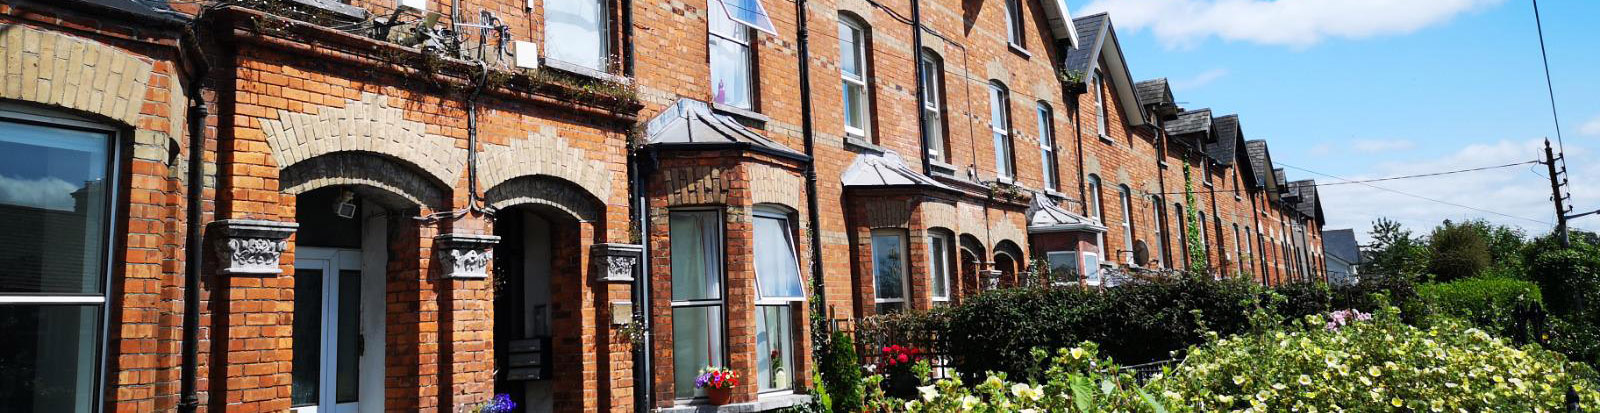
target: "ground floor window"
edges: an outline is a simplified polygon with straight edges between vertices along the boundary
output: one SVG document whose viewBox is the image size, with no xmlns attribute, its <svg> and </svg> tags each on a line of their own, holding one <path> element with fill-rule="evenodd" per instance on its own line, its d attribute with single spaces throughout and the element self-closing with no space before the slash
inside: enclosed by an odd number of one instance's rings
<svg viewBox="0 0 1600 413">
<path fill-rule="evenodd" d="M 1076 285 L 1079 280 L 1079 274 L 1083 273 L 1079 269 L 1080 264 L 1077 251 L 1054 251 L 1046 253 L 1046 258 L 1049 264 L 1049 282 L 1053 285 Z"/>
<path fill-rule="evenodd" d="M 681 399 L 703 396 L 704 392 L 695 387 L 695 379 L 703 368 L 723 366 L 725 362 L 723 337 L 724 327 L 722 272 L 723 256 L 721 214 L 713 210 L 675 211 L 669 215 L 670 264 L 672 275 L 672 305 L 673 357 L 675 396 Z"/>
<path fill-rule="evenodd" d="M 116 159 L 114 131 L 104 126 L 71 117 L 0 107 L 0 246 L 0 298 L 0 396 L 0 411 L 97 411 L 100 404 L 107 276 L 110 265 L 107 252 L 113 231 Z"/>
<path fill-rule="evenodd" d="M 754 244 L 757 282 L 756 335 L 757 378 L 758 389 L 762 392 L 792 390 L 794 368 L 792 308 L 794 304 L 804 302 L 805 298 L 794 239 L 794 229 L 787 213 L 781 210 L 758 207 L 755 216 L 755 233 Z"/>
<path fill-rule="evenodd" d="M 876 305 L 878 313 L 890 313 L 904 310 L 907 293 L 907 286 L 905 281 L 906 263 L 906 236 L 903 230 L 881 229 L 872 231 L 871 243 Z"/>
<path fill-rule="evenodd" d="M 950 259 L 951 238 L 948 234 L 934 233 L 929 238 L 929 254 L 930 286 L 932 302 L 937 305 L 947 304 L 950 299 L 950 277 L 949 273 Z"/>
</svg>

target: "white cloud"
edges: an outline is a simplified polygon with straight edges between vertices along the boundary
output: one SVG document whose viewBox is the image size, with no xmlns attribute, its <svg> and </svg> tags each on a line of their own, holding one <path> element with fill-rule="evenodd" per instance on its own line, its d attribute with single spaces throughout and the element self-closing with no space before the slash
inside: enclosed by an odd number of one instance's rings
<svg viewBox="0 0 1600 413">
<path fill-rule="evenodd" d="M 35 179 L 16 178 L 8 176 L 0 175 L 0 204 L 12 205 L 70 211 L 74 209 L 75 202 L 71 194 L 80 187 L 54 177 L 46 177 Z"/>
<path fill-rule="evenodd" d="M 1191 90 L 1202 87 L 1215 81 L 1229 74 L 1229 70 L 1222 68 L 1213 68 L 1186 79 L 1174 80 L 1171 87 L 1175 91 L 1182 91 Z"/>
<path fill-rule="evenodd" d="M 1081 13 L 1109 12 L 1118 28 L 1137 30 L 1148 28 L 1168 47 L 1189 47 L 1209 38 L 1302 48 L 1314 45 L 1328 38 L 1358 39 L 1384 35 L 1405 34 L 1448 21 L 1461 14 L 1499 4 L 1505 0 L 1227 0 L 1094 0 L 1081 9 Z"/>
<path fill-rule="evenodd" d="M 1579 132 L 1581 135 L 1594 136 L 1600 136 L 1600 115 L 1597 115 L 1579 126 Z"/>
<path fill-rule="evenodd" d="M 1361 242 L 1369 242 L 1371 223 L 1380 216 L 1399 221 L 1418 235 L 1424 235 L 1444 219 L 1459 220 L 1481 218 L 1495 223 L 1520 227 L 1531 236 L 1548 233 L 1554 227 L 1553 207 L 1550 201 L 1550 187 L 1542 165 L 1532 164 L 1484 171 L 1375 183 L 1371 185 L 1479 209 L 1464 208 L 1358 184 L 1319 186 L 1319 192 L 1327 218 L 1327 229 L 1354 228 Z M 1380 164 L 1363 174 L 1341 176 L 1354 180 L 1455 170 L 1535 160 L 1542 149 L 1542 140 L 1517 141 L 1504 140 L 1499 142 L 1467 145 L 1452 153 L 1430 159 L 1418 159 Z M 1600 168 L 1591 168 L 1600 158 L 1583 146 L 1567 146 L 1571 176 L 1569 189 L 1576 210 L 1600 208 Z M 1297 178 L 1315 178 L 1319 184 L 1333 183 L 1339 180 L 1292 169 L 1288 172 Z M 1600 229 L 1600 220 L 1589 222 L 1573 221 L 1574 228 Z"/>
<path fill-rule="evenodd" d="M 1368 154 L 1373 153 L 1403 151 L 1412 149 L 1416 147 L 1415 143 L 1406 139 L 1388 140 L 1365 139 L 1352 142 L 1352 147 L 1359 152 Z"/>
<path fill-rule="evenodd" d="M 1331 155 L 1335 152 L 1333 147 L 1330 143 L 1323 142 L 1314 146 L 1308 151 L 1311 156 L 1318 157 Z"/>
</svg>

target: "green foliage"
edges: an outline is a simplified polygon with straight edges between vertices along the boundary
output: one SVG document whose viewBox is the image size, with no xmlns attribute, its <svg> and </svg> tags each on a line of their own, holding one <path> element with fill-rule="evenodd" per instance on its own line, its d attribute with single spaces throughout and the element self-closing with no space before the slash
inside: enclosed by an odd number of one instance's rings
<svg viewBox="0 0 1600 413">
<path fill-rule="evenodd" d="M 1188 256 L 1188 271 L 1202 275 L 1208 271 L 1208 258 L 1205 252 L 1204 241 L 1200 234 L 1201 225 L 1205 225 L 1198 218 L 1198 209 L 1194 206 L 1199 205 L 1195 192 L 1192 165 L 1185 159 L 1184 168 L 1185 190 L 1185 205 L 1190 206 L 1184 210 L 1185 229 L 1186 233 L 1184 239 L 1188 241 L 1185 246 L 1185 252 Z"/>
<path fill-rule="evenodd" d="M 1463 222 L 1459 225 L 1471 228 L 1478 233 L 1486 241 L 1489 254 L 1489 267 L 1485 269 L 1485 275 L 1496 275 L 1519 276 L 1525 272 L 1525 267 L 1522 253 L 1524 248 L 1528 243 L 1526 233 L 1519 228 L 1503 225 L 1494 224 L 1482 219 L 1475 219 Z"/>
<path fill-rule="evenodd" d="M 1528 337 L 1530 325 L 1517 326 L 1517 312 L 1527 314 L 1541 312 L 1543 308 L 1540 291 L 1537 285 L 1528 281 L 1505 277 L 1463 279 L 1447 283 L 1425 284 L 1418 287 L 1418 292 L 1429 305 L 1434 314 L 1456 318 L 1467 321 L 1477 327 L 1502 337 Z"/>
<path fill-rule="evenodd" d="M 834 331 L 821 361 L 823 390 L 827 391 L 827 398 L 831 404 L 831 412 L 860 412 L 864 400 L 861 368 L 852 337 L 847 333 L 840 331 Z"/>
<path fill-rule="evenodd" d="M 882 392 L 875 392 L 868 407 L 874 412 L 969 412 L 992 413 L 1031 412 L 1167 412 L 1162 399 L 1145 392 L 1131 373 L 1121 369 L 1109 360 L 1099 358 L 1095 343 L 1084 343 L 1080 347 L 1059 350 L 1051 355 L 1042 350 L 1032 350 L 1029 355 L 1030 362 L 1042 369 L 1037 378 L 1024 381 L 1011 381 L 1005 373 L 990 373 L 970 387 L 960 377 L 930 382 L 924 379 L 915 396 L 908 400 L 889 397 Z"/>
<path fill-rule="evenodd" d="M 1562 405 L 1569 385 L 1577 390 L 1585 406 L 1600 407 L 1600 393 L 1592 380 L 1574 374 L 1574 367 L 1557 354 L 1534 346 L 1516 347 L 1481 330 L 1446 319 L 1433 328 L 1421 329 L 1400 323 L 1392 307 L 1368 322 L 1355 322 L 1336 329 L 1327 327 L 1323 318 L 1311 315 L 1284 330 L 1219 339 L 1193 351 L 1178 369 L 1147 384 L 1147 391 L 1164 395 L 1169 402 L 1202 412 L 1250 409 L 1254 411 L 1377 410 L 1420 411 L 1539 411 Z"/>
<path fill-rule="evenodd" d="M 1412 277 L 1419 276 L 1427 267 L 1428 248 L 1422 241 L 1413 237 L 1411 232 L 1403 228 L 1398 222 L 1380 217 L 1373 225 L 1371 232 L 1373 239 L 1372 244 L 1363 248 L 1362 252 L 1366 262 L 1364 272 L 1368 274 L 1394 275 Z"/>
<path fill-rule="evenodd" d="M 1439 281 L 1449 281 L 1474 277 L 1478 275 L 1490 265 L 1490 253 L 1488 243 L 1481 232 L 1472 226 L 1455 224 L 1447 220 L 1441 226 L 1436 227 L 1429 239 L 1429 272 Z"/>
<path fill-rule="evenodd" d="M 1575 242 L 1571 248 L 1564 249 L 1553 246 L 1548 246 L 1548 242 L 1537 242 L 1529 249 L 1537 249 L 1530 252 L 1528 277 L 1539 285 L 1545 293 L 1544 298 L 1548 307 L 1553 313 L 1566 316 L 1592 310 L 1593 303 L 1600 303 L 1600 248 L 1585 243 Z"/>
</svg>

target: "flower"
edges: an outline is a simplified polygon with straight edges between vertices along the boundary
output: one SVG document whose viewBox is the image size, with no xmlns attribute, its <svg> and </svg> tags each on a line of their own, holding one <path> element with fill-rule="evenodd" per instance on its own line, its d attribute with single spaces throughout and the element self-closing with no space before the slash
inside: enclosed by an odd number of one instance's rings
<svg viewBox="0 0 1600 413">
<path fill-rule="evenodd" d="M 1022 383 L 1019 383 L 1012 385 L 1011 390 L 1012 394 L 1018 397 L 1036 401 L 1041 399 L 1044 395 L 1042 387 L 1029 386 L 1028 384 Z"/>
<path fill-rule="evenodd" d="M 927 386 L 923 386 L 917 387 L 917 389 L 925 401 L 931 401 L 935 399 L 938 395 L 938 391 L 935 385 L 929 385 Z"/>
</svg>

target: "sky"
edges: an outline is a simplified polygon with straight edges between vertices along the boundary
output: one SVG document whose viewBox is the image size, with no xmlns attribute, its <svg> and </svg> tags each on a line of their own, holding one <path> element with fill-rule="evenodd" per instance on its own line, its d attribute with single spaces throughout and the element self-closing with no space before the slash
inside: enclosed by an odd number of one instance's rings
<svg viewBox="0 0 1600 413">
<path fill-rule="evenodd" d="M 1176 99 L 1187 109 L 1210 107 L 1218 114 L 1238 113 L 1246 139 L 1266 139 L 1274 161 L 1294 180 L 1317 179 L 1329 229 L 1354 228 L 1361 243 L 1368 242 L 1371 222 L 1382 216 L 1398 221 L 1421 236 L 1444 220 L 1484 219 L 1521 228 L 1530 235 L 1542 235 L 1554 228 L 1555 214 L 1545 166 L 1534 164 L 1442 176 L 1375 183 L 1320 186 L 1329 183 L 1502 165 L 1540 159 L 1543 138 L 1558 142 L 1546 85 L 1531 0 L 1067 0 L 1074 17 L 1108 11 L 1135 80 L 1168 77 Z M 1600 75 L 1599 0 L 1547 0 L 1539 5 L 1566 156 L 1574 212 L 1600 210 Z M 1571 221 L 1574 228 L 1600 231 L 1600 214 Z"/>
</svg>

